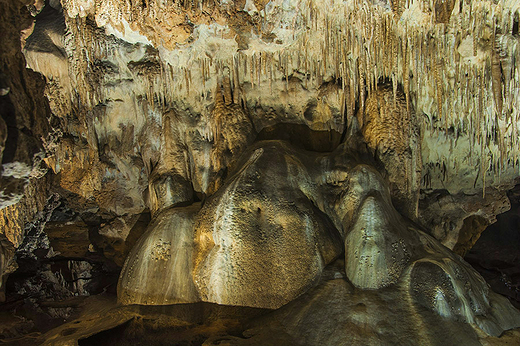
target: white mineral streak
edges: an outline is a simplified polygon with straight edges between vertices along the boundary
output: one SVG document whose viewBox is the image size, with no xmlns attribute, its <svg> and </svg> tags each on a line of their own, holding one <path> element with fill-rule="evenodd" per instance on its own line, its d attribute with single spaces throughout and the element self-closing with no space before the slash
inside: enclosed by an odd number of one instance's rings
<svg viewBox="0 0 520 346">
<path fill-rule="evenodd" d="M 113 35 L 118 38 L 133 44 L 140 43 L 147 45 L 151 45 L 152 43 L 146 36 L 142 35 L 137 31 L 131 29 L 128 22 L 123 18 L 122 18 L 120 23 L 123 24 L 124 32 L 120 32 L 117 28 L 113 27 L 110 23 L 106 23 L 103 21 L 98 20 L 97 24 L 102 27 L 105 26 L 105 31 L 107 35 Z"/>
</svg>

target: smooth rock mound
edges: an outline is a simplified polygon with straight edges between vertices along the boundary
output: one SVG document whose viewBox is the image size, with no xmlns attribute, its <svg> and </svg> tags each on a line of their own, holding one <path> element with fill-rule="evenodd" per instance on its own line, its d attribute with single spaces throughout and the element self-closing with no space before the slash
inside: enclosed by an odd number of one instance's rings
<svg viewBox="0 0 520 346">
<path fill-rule="evenodd" d="M 163 305 L 178 303 L 190 303 L 200 301 L 192 279 L 194 240 L 194 231 L 193 227 L 194 217 L 200 208 L 200 205 L 196 204 L 189 207 L 167 209 L 158 214 L 130 253 L 123 267 L 118 284 L 118 300 L 124 304 Z"/>
<path fill-rule="evenodd" d="M 251 151 L 249 158 L 218 192 L 208 200 L 201 211 L 196 224 L 197 234 L 196 238 L 198 251 L 194 275 L 195 281 L 203 301 L 229 305 L 240 305 L 267 308 L 277 308 L 291 301 L 309 289 L 320 276 L 323 268 L 341 253 L 341 243 L 338 233 L 327 217 L 301 191 L 299 186 L 312 183 L 307 170 L 294 151 L 285 145 L 275 142 L 269 142 L 261 148 Z"/>
<path fill-rule="evenodd" d="M 378 198 L 371 196 L 366 198 L 359 211 L 356 222 L 348 234 L 345 241 L 345 268 L 347 276 L 354 285 L 361 288 L 376 289 L 384 287 L 397 282 L 402 272 L 409 262 L 411 254 L 411 247 L 399 234 L 396 230 L 399 226 L 392 214 Z"/>
</svg>

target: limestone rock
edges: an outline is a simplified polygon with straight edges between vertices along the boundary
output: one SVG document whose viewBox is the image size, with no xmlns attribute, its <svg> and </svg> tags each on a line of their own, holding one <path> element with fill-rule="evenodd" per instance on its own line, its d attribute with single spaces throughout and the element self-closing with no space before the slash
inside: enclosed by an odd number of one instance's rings
<svg viewBox="0 0 520 346">
<path fill-rule="evenodd" d="M 192 274 L 195 243 L 194 228 L 194 218 L 201 206 L 195 205 L 188 207 L 182 207 L 166 209 L 157 214 L 145 233 L 136 244 L 130 253 L 123 267 L 118 284 L 118 300 L 124 304 L 165 305 L 177 303 L 189 303 L 199 301 L 198 293 L 194 284 Z"/>
<path fill-rule="evenodd" d="M 3 34 L 0 38 L 1 49 L 0 57 L 0 143 L 2 162 L 0 181 L 0 208 L 4 208 L 22 201 L 24 194 L 24 190 L 29 182 L 29 178 L 33 178 L 40 173 L 43 145 L 41 138 L 46 138 L 49 128 L 49 107 L 44 97 L 45 81 L 42 76 L 26 68 L 20 44 L 21 31 L 32 27 L 33 19 L 25 6 L 28 1 L 5 1 L 1 3 L 1 30 Z M 19 223 L 14 218 L 13 223 Z"/>
<path fill-rule="evenodd" d="M 16 263 L 14 259 L 14 254 L 15 250 L 13 244 L 6 239 L 5 235 L 0 234 L 0 303 L 5 301 L 5 286 L 7 279 L 8 275 L 12 273 L 16 268 Z"/>
<path fill-rule="evenodd" d="M 356 221 L 345 239 L 345 266 L 347 277 L 357 287 L 372 289 L 384 287 L 397 282 L 411 258 L 414 244 L 409 242 L 401 233 L 399 220 L 381 202 L 378 196 L 371 196 L 366 198 L 358 211 Z"/>
<path fill-rule="evenodd" d="M 518 186 L 507 194 L 512 206 L 510 210 L 502 214 L 497 216 L 498 221 L 489 227 L 481 234 L 476 242 L 469 252 L 465 255 L 464 259 L 480 272 L 493 291 L 507 297 L 516 308 L 520 308 L 520 286 L 517 279 L 520 271 L 518 264 L 520 260 L 517 249 L 520 245 L 520 237 L 518 231 L 520 223 L 520 186 Z"/>
<path fill-rule="evenodd" d="M 471 325 L 447 319 L 421 308 L 412 300 L 406 298 L 406 293 L 396 286 L 383 290 L 361 290 L 356 288 L 341 276 L 342 263 L 337 263 L 326 271 L 320 284 L 306 294 L 276 311 L 253 322 L 250 328 L 243 333 L 248 339 L 233 338 L 229 345 L 258 345 L 276 343 L 286 335 L 294 339 L 282 345 L 289 345 L 297 343 L 301 345 L 349 345 L 353 344 L 368 345 L 412 345 L 416 344 L 427 345 L 481 345 L 477 334 Z M 421 327 L 426 323 L 430 328 Z"/>
<path fill-rule="evenodd" d="M 273 142 L 264 142 L 249 150 L 242 163 L 222 188 L 205 203 L 196 222 L 197 254 L 194 271 L 194 279 L 203 301 L 213 302 L 221 304 L 271 308 L 278 308 L 303 293 L 315 283 L 324 267 L 341 253 L 338 233 L 325 214 L 313 205 L 302 190 L 312 188 L 312 180 L 300 154 L 283 143 Z"/>
<path fill-rule="evenodd" d="M 358 114 L 358 121 L 365 141 L 374 154 L 382 163 L 387 172 L 394 204 L 403 214 L 412 219 L 417 219 L 419 192 L 421 185 L 421 173 L 422 165 L 420 136 L 416 118 L 408 98 L 399 90 L 393 90 L 386 86 L 379 86 L 379 88 L 367 97 L 364 114 Z"/>
<path fill-rule="evenodd" d="M 489 291 L 489 287 L 482 277 L 466 263 L 458 263 L 445 257 L 442 261 L 421 260 L 415 263 L 410 273 L 411 295 L 418 303 L 438 313 L 439 315 L 453 319 L 457 319 L 478 325 L 486 334 L 497 337 L 501 335 L 505 330 L 516 328 L 520 325 L 520 314 L 505 297 L 501 296 L 494 292 Z"/>
<path fill-rule="evenodd" d="M 89 238 L 89 228 L 85 223 L 78 219 L 76 222 L 69 222 L 65 223 L 59 222 L 48 222 L 45 226 L 45 231 L 49 239 L 50 244 L 55 251 L 59 252 L 60 255 L 66 257 L 79 258 L 83 257 L 88 253 L 91 242 Z"/>
<path fill-rule="evenodd" d="M 15 249 L 25 242 L 28 255 L 40 246 L 50 257 L 56 249 L 66 256 L 81 256 L 71 262 L 79 272 L 91 272 L 82 257 L 97 256 L 120 265 L 150 213 L 154 220 L 128 258 L 121 275 L 118 298 L 125 304 L 164 304 L 199 301 L 276 309 L 298 298 L 317 283 L 326 265 L 341 254 L 344 245 L 346 262 L 335 280 L 325 284 L 327 304 L 342 303 L 331 308 L 332 316 L 352 327 L 340 329 L 317 294 L 301 309 L 292 305 L 284 333 L 310 344 L 339 344 L 346 340 L 376 344 L 416 340 L 439 344 L 424 326 L 432 325 L 435 332 L 446 329 L 453 343 L 470 344 L 479 342 L 467 323 L 473 323 L 491 336 L 518 325 L 518 312 L 488 290 L 482 278 L 442 244 L 462 254 L 475 242 L 483 228 L 508 207 L 504 192 L 513 187 L 520 161 L 520 84 L 518 4 L 514 1 L 333 1 L 315 0 L 231 1 L 97 0 L 43 1 L 0 1 L 0 112 L 0 152 L 1 156 L 0 201 L 1 275 L 4 281 Z M 34 217 L 52 192 L 59 193 L 80 216 L 73 224 L 46 223 L 45 216 Z M 47 225 L 49 245 L 31 241 L 25 233 L 30 221 Z M 34 205 L 28 199 L 32 179 L 44 175 L 43 161 L 52 170 Z M 309 332 L 313 311 L 325 321 L 316 335 Z M 46 267 L 45 273 L 57 288 L 62 287 L 59 276 Z M 400 326 L 387 325 L 402 313 L 412 316 Z M 353 301 L 371 307 L 375 317 Z M 81 284 L 74 292 L 88 292 Z"/>
<path fill-rule="evenodd" d="M 486 190 L 486 196 L 484 197 L 480 194 L 450 194 L 445 190 L 440 190 L 425 192 L 420 201 L 420 210 L 418 222 L 433 236 L 440 241 L 445 246 L 453 250 L 458 254 L 463 255 L 465 250 L 471 247 L 478 238 L 486 226 L 496 222 L 496 215 L 500 214 L 506 211 L 510 208 L 510 203 L 505 192 L 490 188 Z"/>
<path fill-rule="evenodd" d="M 21 198 L 19 202 L 0 209 L 0 223 L 1 255 L 2 259 L 1 261 L 0 276 L 2 279 L 2 287 L 0 287 L 0 295 L 4 295 L 5 283 L 9 274 L 13 272 L 17 266 L 15 259 L 15 251 L 22 243 L 26 235 L 26 224 L 33 221 L 37 216 L 39 212 L 43 211 L 48 201 L 48 176 L 41 179 L 31 179 L 24 187 L 25 196 Z M 12 198 L 9 203 L 13 202 Z"/>
<path fill-rule="evenodd" d="M 261 139 L 295 139 L 306 149 L 331 151 L 358 119 L 367 144 L 380 162 L 377 168 L 389 177 L 392 196 L 398 210 L 415 220 L 419 188 L 429 193 L 444 189 L 451 194 L 473 195 L 491 188 L 504 192 L 517 175 L 518 106 L 514 101 L 519 67 L 511 62 L 517 51 L 514 14 L 516 9 L 510 2 L 469 4 L 440 1 L 425 7 L 401 2 L 364 2 L 361 11 L 357 2 L 327 3 L 320 0 L 306 1 L 255 3 L 202 2 L 187 7 L 185 3 L 154 0 L 133 4 L 105 0 L 96 2 L 70 1 L 62 5 L 45 6 L 36 16 L 34 28 L 23 49 L 29 67 L 44 74 L 48 82 L 45 90 L 56 124 L 65 136 L 57 142 L 72 140 L 72 145 L 60 145 L 46 159 L 56 172 L 63 170 L 57 184 L 85 199 L 95 196 L 92 202 L 119 215 L 136 214 L 148 207 L 151 211 L 211 195 L 218 189 L 234 162 L 259 133 Z M 68 165 L 63 151 L 81 151 L 86 160 Z M 309 132 L 323 132 L 324 143 Z M 495 216 L 486 212 L 484 218 L 492 220 Z M 466 215 L 455 222 L 458 229 Z M 494 82 L 484 86 L 487 77 Z"/>
<path fill-rule="evenodd" d="M 102 251 L 104 257 L 113 261 L 118 266 L 122 267 L 128 255 L 140 237 L 140 236 L 144 234 L 150 222 L 150 214 L 146 212 L 141 214 L 131 215 L 126 215 L 122 217 L 118 217 L 111 221 L 101 225 L 98 232 L 99 236 L 96 240 L 96 244 Z"/>
</svg>

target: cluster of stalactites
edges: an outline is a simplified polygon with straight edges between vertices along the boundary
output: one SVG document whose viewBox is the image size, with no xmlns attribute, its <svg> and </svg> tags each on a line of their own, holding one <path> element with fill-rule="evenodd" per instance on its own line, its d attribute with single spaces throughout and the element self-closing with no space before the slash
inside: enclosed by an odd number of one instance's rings
<svg viewBox="0 0 520 346">
<path fill-rule="evenodd" d="M 519 167 L 520 81 L 520 70 L 516 60 L 520 55 L 518 44 L 518 19 L 519 5 L 511 1 L 471 1 L 442 6 L 433 1 L 395 2 L 393 11 L 361 1 L 322 3 L 307 1 L 299 6 L 291 26 L 281 20 L 284 32 L 293 31 L 280 43 L 271 43 L 270 49 L 256 51 L 252 49 L 236 50 L 218 57 L 211 57 L 203 52 L 190 51 L 189 45 L 184 50 L 190 57 L 185 64 L 175 64 L 160 58 L 156 70 L 137 76 L 144 92 L 135 100 L 153 107 L 168 109 L 180 98 L 192 99 L 197 102 L 213 97 L 216 84 L 223 74 L 229 77 L 234 90 L 239 90 L 246 85 L 249 91 L 271 89 L 275 83 L 285 83 L 285 93 L 291 93 L 290 81 L 296 77 L 306 89 L 318 88 L 322 83 L 332 81 L 342 85 L 342 111 L 347 124 L 357 110 L 364 111 L 364 99 L 383 81 L 392 81 L 395 95 L 399 87 L 404 91 L 408 110 L 413 106 L 421 121 L 420 126 L 435 133 L 444 132 L 455 143 L 460 135 L 469 135 L 471 152 L 483 173 L 490 169 L 498 175 L 509 168 Z M 68 23 L 79 48 L 70 54 L 76 59 L 91 62 L 113 53 L 109 39 L 98 37 L 99 29 L 84 30 L 86 19 L 69 18 Z M 76 80 L 76 84 L 83 84 L 85 92 L 74 96 L 80 103 L 92 107 L 103 100 L 102 90 L 84 80 Z M 92 65 L 88 63 L 80 66 L 74 75 L 84 79 Z M 265 22 L 269 22 L 269 13 L 264 11 Z"/>
</svg>

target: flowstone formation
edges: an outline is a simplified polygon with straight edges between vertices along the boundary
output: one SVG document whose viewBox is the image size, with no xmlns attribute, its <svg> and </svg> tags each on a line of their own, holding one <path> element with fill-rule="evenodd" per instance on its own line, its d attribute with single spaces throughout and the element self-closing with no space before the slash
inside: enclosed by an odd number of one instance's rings
<svg viewBox="0 0 520 346">
<path fill-rule="evenodd" d="M 185 222 L 177 218 L 185 213 L 183 206 L 163 211 L 128 258 L 120 278 L 118 293 L 120 301 L 126 304 L 146 304 L 157 305 L 203 301 L 221 304 L 277 309 L 298 297 L 317 282 L 325 267 L 338 257 L 344 248 L 346 278 L 357 288 L 370 290 L 406 286 L 415 305 L 426 307 L 442 316 L 475 324 L 489 335 L 500 336 L 504 330 L 520 327 L 520 313 L 504 298 L 492 292 L 482 277 L 464 261 L 395 210 L 386 183 L 378 172 L 352 154 L 347 142 L 331 154 L 319 154 L 294 149 L 284 142 L 260 142 L 246 152 L 227 182 L 204 204 L 198 213 L 185 216 Z"/>
<path fill-rule="evenodd" d="M 520 178 L 520 4 L 514 0 L 346 0 L 196 0 L 0 0 L 2 34 L 0 57 L 0 157 L 0 301 L 6 301 L 0 313 L 14 314 L 0 334 L 16 343 L 78 344 L 129 343 L 171 343 L 172 332 L 181 344 L 367 344 L 406 344 L 409 339 L 427 345 L 488 345 L 520 341 L 520 315 L 507 299 L 493 292 L 479 273 L 460 258 L 470 252 L 482 232 L 510 207 L 511 192 Z M 512 282 L 506 292 L 513 302 L 520 289 Z M 500 270 L 514 280 L 514 270 L 499 262 Z M 498 260 L 481 259 L 482 267 L 494 267 Z M 157 340 L 146 337 L 152 329 Z"/>
</svg>

